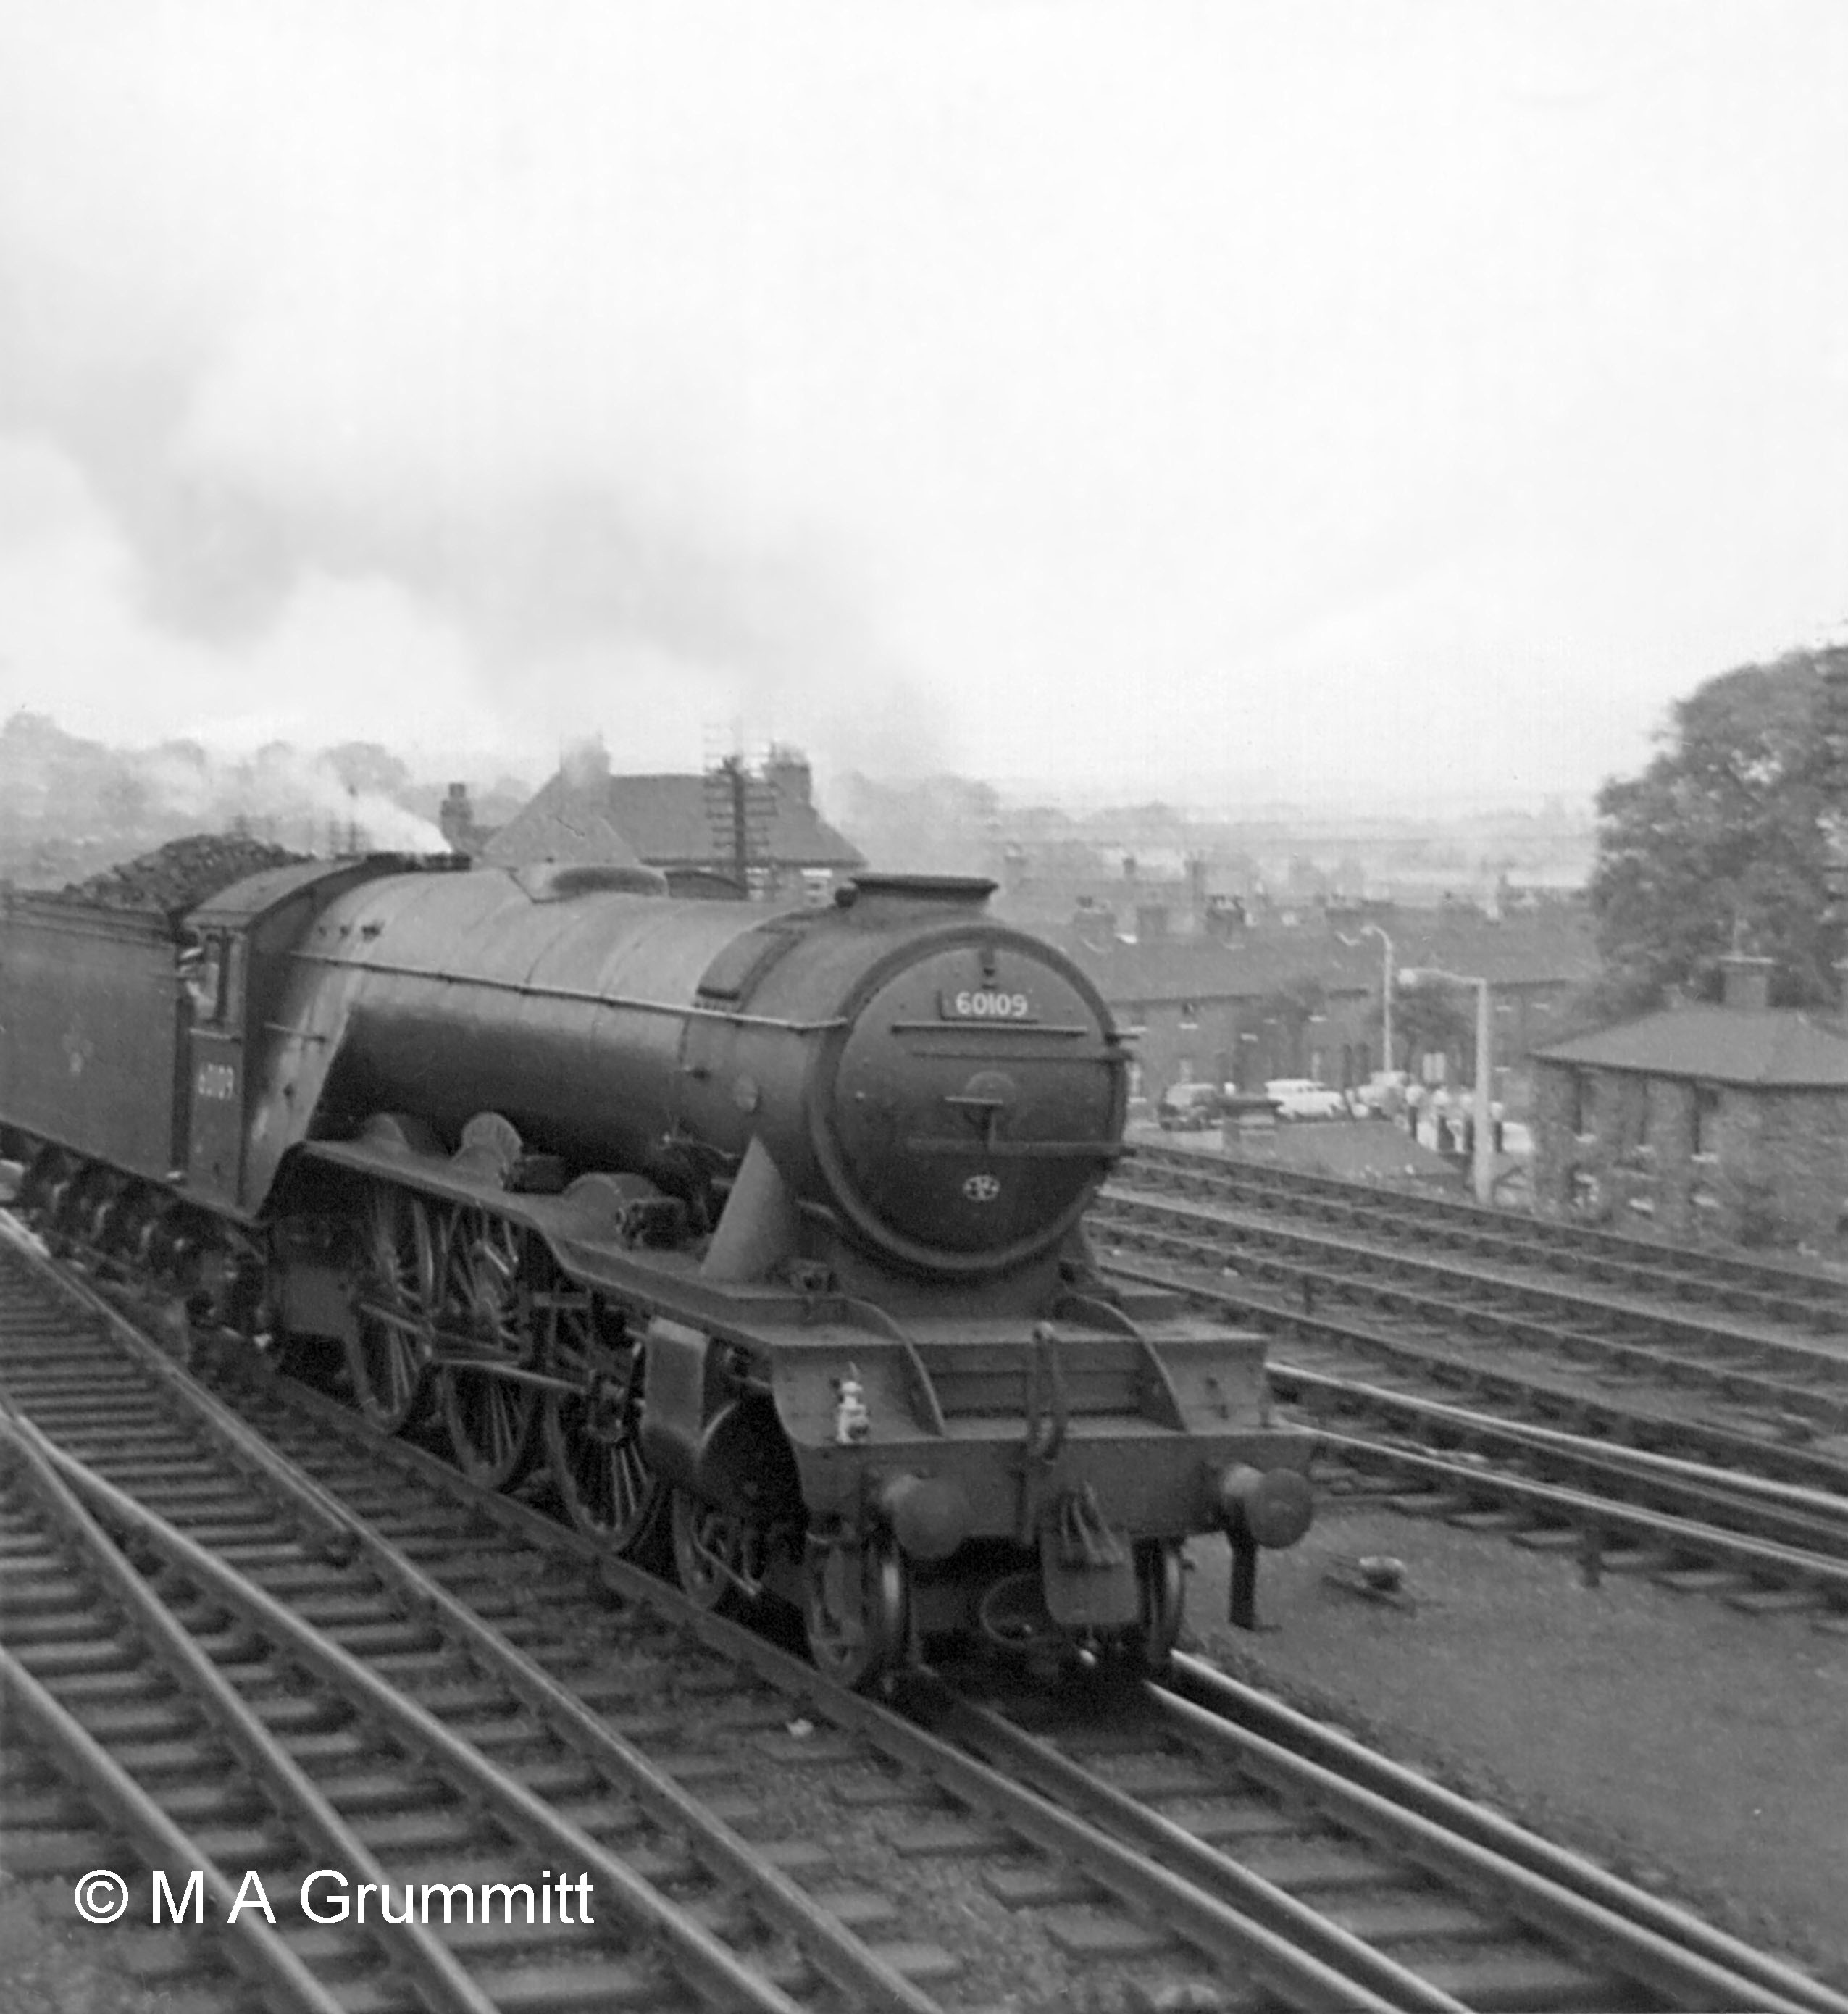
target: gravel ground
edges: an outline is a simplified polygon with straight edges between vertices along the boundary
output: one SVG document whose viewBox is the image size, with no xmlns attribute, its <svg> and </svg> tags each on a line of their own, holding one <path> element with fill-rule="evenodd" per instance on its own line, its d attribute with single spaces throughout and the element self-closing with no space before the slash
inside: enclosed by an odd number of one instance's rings
<svg viewBox="0 0 1848 2014">
<path fill-rule="evenodd" d="M 1226 1628 L 1227 1549 L 1200 1542 L 1189 1589 L 1189 1625 L 1206 1657 L 1418 1766 L 1757 1943 L 1816 1966 L 1839 1987 L 1848 1984 L 1848 1626 L 1792 1614 L 1749 1616 L 1708 1594 L 1679 1594 L 1631 1575 L 1610 1575 L 1588 1588 L 1571 1557 L 1527 1551 L 1501 1536 L 1467 1532 L 1381 1507 L 1323 1503 L 1316 1527 L 1297 1549 L 1263 1558 L 1256 1633 Z M 1396 1557 L 1407 1567 L 1402 1600 L 1372 1600 L 1339 1585 L 1359 1557 Z"/>
<path fill-rule="evenodd" d="M 19 1883 L 0 1874 L 0 1975 L 7 2014 L 201 2014 L 210 2003 L 196 1990 L 185 1994 L 143 1987 L 116 1967 L 100 1935 L 78 1921 L 71 1908 L 68 1885 L 61 1882 Z M 237 1996 L 228 1985 L 216 2003 L 229 2012 Z"/>
</svg>

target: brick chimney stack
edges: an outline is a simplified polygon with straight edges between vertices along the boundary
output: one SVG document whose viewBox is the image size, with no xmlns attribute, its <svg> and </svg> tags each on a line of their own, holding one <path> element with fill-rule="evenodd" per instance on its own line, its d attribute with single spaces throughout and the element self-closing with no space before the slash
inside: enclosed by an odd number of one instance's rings
<svg viewBox="0 0 1848 2014">
<path fill-rule="evenodd" d="M 466 783 L 457 782 L 449 784 L 447 795 L 439 808 L 438 822 L 444 839 L 453 852 L 467 851 L 475 825 Z"/>
<path fill-rule="evenodd" d="M 1770 982 L 1775 961 L 1768 958 L 1748 955 L 1735 951 L 1721 959 L 1722 972 L 1722 1004 L 1728 1009 L 1760 1012 L 1768 1009 Z"/>
</svg>

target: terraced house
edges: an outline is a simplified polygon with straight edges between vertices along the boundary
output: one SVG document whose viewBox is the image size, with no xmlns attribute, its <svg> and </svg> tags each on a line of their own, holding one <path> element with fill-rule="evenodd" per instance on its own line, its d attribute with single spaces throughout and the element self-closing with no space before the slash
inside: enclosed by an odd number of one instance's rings
<svg viewBox="0 0 1848 2014">
<path fill-rule="evenodd" d="M 1135 1030 L 1135 1089 L 1151 1100 L 1176 1083 L 1205 1080 L 1254 1091 L 1273 1077 L 1308 1076 L 1339 1089 L 1365 1083 L 1373 1070 L 1386 1067 L 1381 1040 L 1382 944 L 1376 934 L 1356 936 L 1325 922 L 1237 930 L 1226 936 L 1169 934 L 1164 917 L 1144 907 L 1133 939 L 1082 919 L 1053 935 L 1092 977 L 1119 1020 Z M 1431 968 L 1488 980 L 1495 1019 L 1498 1097 L 1507 1093 L 1506 1074 L 1522 1070 L 1531 1048 L 1563 1023 L 1567 1001 L 1596 970 L 1596 955 L 1582 919 L 1388 915 L 1395 964 L 1400 969 Z M 1445 1073 L 1454 1080 L 1469 1075 L 1471 1046 L 1464 1041 L 1442 1059 Z M 1398 1030 L 1396 1066 L 1425 1073 L 1402 1027 Z"/>
<path fill-rule="evenodd" d="M 1535 1184 L 1536 1206 L 1552 1212 L 1634 1223 L 1643 1219 L 1678 1237 L 1711 1237 L 1750 1245 L 1798 1244 L 1822 1250 L 1848 1245 L 1848 1025 L 1840 1016 L 1767 1005 L 1771 961 L 1737 955 L 1727 960 L 1721 1004 L 1685 1005 L 1561 1042 L 1535 1052 Z"/>
</svg>

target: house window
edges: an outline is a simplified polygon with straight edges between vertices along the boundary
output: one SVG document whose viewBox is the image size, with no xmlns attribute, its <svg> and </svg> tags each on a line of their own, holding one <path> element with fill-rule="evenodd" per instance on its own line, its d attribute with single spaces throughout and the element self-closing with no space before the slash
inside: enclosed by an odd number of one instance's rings
<svg viewBox="0 0 1848 2014">
<path fill-rule="evenodd" d="M 1567 1119 L 1570 1129 L 1574 1136 L 1581 1139 L 1588 1136 L 1593 1127 L 1595 1102 L 1592 1078 L 1588 1072 L 1576 1070 L 1569 1073 L 1567 1084 Z"/>
<path fill-rule="evenodd" d="M 1693 1152 L 1697 1158 L 1711 1158 L 1717 1153 L 1721 1100 L 1717 1088 L 1699 1084 L 1695 1088 Z"/>
<path fill-rule="evenodd" d="M 1198 1009 L 1197 1002 L 1187 999 L 1181 1003 L 1180 1018 L 1180 1027 L 1183 1031 L 1191 1031 L 1198 1028 Z"/>
</svg>

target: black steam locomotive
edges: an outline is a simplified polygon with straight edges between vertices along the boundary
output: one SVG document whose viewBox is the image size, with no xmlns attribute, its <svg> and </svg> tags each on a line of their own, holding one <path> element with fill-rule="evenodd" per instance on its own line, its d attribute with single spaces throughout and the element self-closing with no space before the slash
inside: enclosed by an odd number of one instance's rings
<svg viewBox="0 0 1848 2014">
<path fill-rule="evenodd" d="M 553 865 L 503 872 L 378 856 L 280 867 L 235 882 L 181 915 L 136 914 L 55 895 L 11 894 L 0 908 L 0 1145 L 26 1165 L 22 1200 L 52 1234 L 123 1256 L 184 1291 L 201 1317 L 250 1336 L 336 1341 L 358 1406 L 383 1428 L 439 1423 L 469 1476 L 504 1488 L 543 1460 L 576 1525 L 621 1553 L 668 1544 L 685 1589 L 712 1607 L 773 1593 L 800 1606 L 817 1664 L 851 1684 L 889 1670 L 929 1634 L 970 1628 L 1006 1643 L 1078 1643 L 1160 1661 L 1180 1625 L 1183 1539 L 1223 1529 L 1247 1602 L 1256 1546 L 1291 1544 L 1309 1522 L 1305 1438 L 1270 1427 L 1261 1340 L 1107 1286 L 1086 1253 L 1081 1215 L 1120 1145 L 1127 1069 L 1108 1009 L 1081 972 L 1055 949 L 985 916 L 986 882 L 866 875 L 820 909 L 668 898 L 646 872 Z"/>
</svg>

